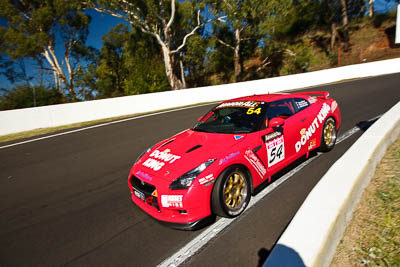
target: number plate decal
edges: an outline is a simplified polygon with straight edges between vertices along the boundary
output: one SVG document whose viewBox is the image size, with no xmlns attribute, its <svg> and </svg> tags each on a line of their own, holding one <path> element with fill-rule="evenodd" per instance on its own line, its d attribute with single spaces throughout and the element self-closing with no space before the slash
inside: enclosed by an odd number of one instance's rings
<svg viewBox="0 0 400 267">
<path fill-rule="evenodd" d="M 133 187 L 134 194 L 135 196 L 143 201 L 145 201 L 145 197 L 143 193 L 139 191 L 134 188 Z"/>
<path fill-rule="evenodd" d="M 274 139 L 266 143 L 266 147 L 268 156 L 268 167 L 270 167 L 281 161 L 285 158 L 285 153 L 284 140 L 283 135 L 279 137 Z"/>
</svg>

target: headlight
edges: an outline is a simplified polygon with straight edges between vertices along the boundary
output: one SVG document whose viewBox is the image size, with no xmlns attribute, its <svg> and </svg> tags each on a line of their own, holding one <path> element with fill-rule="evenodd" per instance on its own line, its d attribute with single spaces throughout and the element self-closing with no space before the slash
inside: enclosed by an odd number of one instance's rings
<svg viewBox="0 0 400 267">
<path fill-rule="evenodd" d="M 212 163 L 217 159 L 211 159 L 203 163 L 194 169 L 186 173 L 172 182 L 169 186 L 171 190 L 175 190 L 186 189 L 190 186 L 199 174 L 203 171 Z"/>
<path fill-rule="evenodd" d="M 143 155 L 149 152 L 153 147 L 151 147 L 141 153 L 135 161 L 134 164 L 135 164 L 139 161 L 142 156 L 143 158 Z"/>
</svg>

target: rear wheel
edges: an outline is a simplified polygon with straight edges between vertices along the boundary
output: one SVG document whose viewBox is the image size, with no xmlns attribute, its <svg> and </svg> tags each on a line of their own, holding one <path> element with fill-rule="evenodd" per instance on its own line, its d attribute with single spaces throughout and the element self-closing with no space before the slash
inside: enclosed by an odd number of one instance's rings
<svg viewBox="0 0 400 267">
<path fill-rule="evenodd" d="M 241 167 L 237 166 L 229 167 L 221 173 L 216 182 L 213 189 L 211 202 L 213 211 L 215 214 L 224 217 L 235 217 L 241 214 L 247 206 L 249 202 L 250 198 L 250 185 L 248 175 L 246 171 Z"/>
<path fill-rule="evenodd" d="M 324 152 L 327 152 L 331 150 L 334 146 L 336 142 L 337 134 L 336 128 L 336 124 L 335 120 L 331 117 L 329 117 L 325 122 L 323 128 L 321 138 L 321 143 L 320 150 Z"/>
</svg>

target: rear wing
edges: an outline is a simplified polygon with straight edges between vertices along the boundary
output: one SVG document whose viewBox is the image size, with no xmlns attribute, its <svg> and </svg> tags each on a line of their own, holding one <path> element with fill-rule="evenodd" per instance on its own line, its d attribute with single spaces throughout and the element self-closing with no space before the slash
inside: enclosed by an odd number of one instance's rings
<svg viewBox="0 0 400 267">
<path fill-rule="evenodd" d="M 327 99 L 329 96 L 330 95 L 329 92 L 323 91 L 312 91 L 308 92 L 296 92 L 296 94 L 308 95 L 318 97 L 324 97 L 322 98 Z"/>
</svg>

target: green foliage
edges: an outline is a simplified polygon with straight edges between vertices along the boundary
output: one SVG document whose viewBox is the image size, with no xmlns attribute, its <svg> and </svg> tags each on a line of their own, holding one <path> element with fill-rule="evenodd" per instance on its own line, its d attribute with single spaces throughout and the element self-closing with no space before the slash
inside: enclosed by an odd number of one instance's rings
<svg viewBox="0 0 400 267">
<path fill-rule="evenodd" d="M 41 91 L 53 92 L 41 86 L 45 80 L 47 87 L 59 89 L 64 96 L 59 102 L 94 99 L 171 90 L 171 76 L 178 81 L 174 89 L 182 88 L 178 83 L 183 83 L 182 71 L 188 87 L 193 87 L 278 76 L 307 71 L 318 64 L 324 67 L 337 64 L 336 46 L 331 50 L 332 26 L 338 31 L 337 43 L 346 42 L 346 33 L 373 23 L 378 27 L 388 19 L 394 19 L 395 13 L 376 15 L 371 19 L 364 18 L 366 4 L 364 0 L 346 0 L 349 19 L 352 23 L 347 27 L 342 26 L 341 0 L 275 0 L 175 1 L 176 13 L 170 28 L 166 29 L 171 15 L 171 0 L 128 1 L 110 0 L 69 1 L 61 0 L 37 0 L 23 1 L 0 0 L 0 15 L 6 22 L 6 26 L 0 26 L 0 73 L 16 86 L 1 98 L 3 104 L 7 95 L 12 103 L 24 103 L 28 106 L 33 84 Z M 125 19 L 131 25 L 119 24 L 102 37 L 104 46 L 99 51 L 86 45 L 91 18 L 84 13 L 87 7 Z M 213 17 L 209 25 L 198 28 L 188 39 L 184 37 L 198 25 L 198 19 L 202 22 Z M 59 58 L 54 58 L 61 66 L 61 71 L 50 64 L 48 58 L 52 51 Z M 34 61 L 36 65 L 27 73 L 25 65 Z M 55 52 L 56 40 L 65 53 Z M 63 86 L 57 88 L 53 73 Z M 168 59 L 171 63 L 171 68 L 165 68 Z M 53 103 L 56 97 L 50 97 L 49 103 Z M 171 70 L 167 80 L 166 69 Z M 181 47 L 183 40 L 187 43 Z"/>
<path fill-rule="evenodd" d="M 85 46 L 90 18 L 80 8 L 79 0 L 66 1 L 62 0 L 28 1 L 20 1 L 0 0 L 0 16 L 7 21 L 7 27 L 1 26 L 0 29 L 1 41 L 0 48 L 0 53 L 5 53 L 13 60 L 18 60 L 28 58 L 36 60 L 41 67 L 52 72 L 64 86 L 59 92 L 68 92 L 68 98 L 75 102 L 76 94 L 74 86 L 75 74 L 78 68 L 82 68 L 85 62 L 91 58 L 93 49 Z M 64 53 L 63 58 L 58 58 L 60 53 L 56 53 L 56 39 L 61 37 Z M 65 69 L 61 66 L 62 62 L 66 65 Z"/>
<path fill-rule="evenodd" d="M 103 36 L 103 45 L 97 63 L 97 67 L 92 67 L 90 72 L 82 79 L 88 87 L 97 89 L 97 97 L 103 98 L 161 91 L 169 89 L 165 76 L 165 72 L 158 47 L 154 40 L 147 35 L 135 30 L 130 31 L 126 24 L 119 24 L 111 29 L 109 33 Z"/>
<path fill-rule="evenodd" d="M 4 94 L 0 96 L 0 110 L 6 110 L 23 108 L 34 107 L 36 102 L 36 106 L 41 106 L 55 104 L 65 103 L 66 101 L 63 97 L 58 91 L 53 88 L 48 88 L 41 86 L 37 86 L 31 87 L 27 85 L 19 85 L 8 91 Z"/>
<path fill-rule="evenodd" d="M 284 65 L 281 71 L 282 74 L 285 75 L 305 72 L 308 70 L 312 52 L 312 48 L 307 44 L 299 42 L 286 48 L 283 61 Z"/>
<path fill-rule="evenodd" d="M 188 82 L 190 87 L 194 87 L 203 86 L 207 85 L 207 81 L 205 79 L 206 58 L 208 46 L 208 38 L 203 38 L 199 35 L 195 35 L 189 39 L 187 44 L 183 51 L 184 54 L 183 61 L 188 78 L 187 82 Z"/>
</svg>

